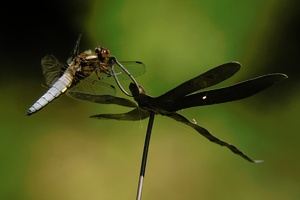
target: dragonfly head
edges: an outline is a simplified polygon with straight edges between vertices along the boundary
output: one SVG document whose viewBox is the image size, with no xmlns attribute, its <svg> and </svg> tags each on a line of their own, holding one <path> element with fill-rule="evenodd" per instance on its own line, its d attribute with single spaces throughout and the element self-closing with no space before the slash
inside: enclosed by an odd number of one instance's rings
<svg viewBox="0 0 300 200">
<path fill-rule="evenodd" d="M 110 50 L 104 47 L 96 47 L 95 49 L 95 53 L 97 54 L 100 61 L 101 62 L 107 62 L 110 56 Z"/>
</svg>

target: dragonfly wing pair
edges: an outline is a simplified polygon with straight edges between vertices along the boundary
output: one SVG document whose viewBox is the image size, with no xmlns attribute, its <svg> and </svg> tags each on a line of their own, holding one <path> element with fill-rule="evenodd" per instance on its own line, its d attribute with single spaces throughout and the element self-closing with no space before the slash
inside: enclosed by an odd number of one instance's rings
<svg viewBox="0 0 300 200">
<path fill-rule="evenodd" d="M 158 97 L 154 98 L 146 94 L 142 87 L 138 89 L 131 83 L 130 88 L 135 100 L 140 106 L 129 112 L 122 114 L 103 114 L 91 116 L 92 118 L 103 119 L 130 120 L 138 120 L 146 118 L 150 116 L 150 112 L 167 116 L 179 122 L 186 124 L 194 129 L 203 136 L 212 142 L 226 147 L 236 154 L 251 162 L 262 162 L 259 160 L 253 160 L 246 155 L 233 145 L 219 139 L 211 134 L 209 131 L 195 123 L 194 121 L 190 121 L 180 114 L 176 113 L 180 109 L 226 102 L 233 101 L 245 98 L 257 93 L 277 82 L 287 78 L 286 74 L 278 74 L 280 73 L 266 75 L 239 83 L 228 87 L 202 92 L 194 93 L 200 90 L 215 85 L 227 79 L 236 73 L 240 69 L 241 65 L 235 62 L 230 62 L 217 67 L 186 82 L 180 85 L 166 93 Z"/>
</svg>

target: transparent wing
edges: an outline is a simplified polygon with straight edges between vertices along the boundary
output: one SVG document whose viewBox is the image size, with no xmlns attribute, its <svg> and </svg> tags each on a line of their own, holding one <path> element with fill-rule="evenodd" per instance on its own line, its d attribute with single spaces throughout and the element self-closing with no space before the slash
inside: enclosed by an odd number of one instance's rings
<svg viewBox="0 0 300 200">
<path fill-rule="evenodd" d="M 56 82 L 61 75 L 64 70 L 68 67 L 56 59 L 53 55 L 46 55 L 41 61 L 41 63 L 43 74 L 44 75 L 46 84 L 50 87 L 51 86 Z"/>
<path fill-rule="evenodd" d="M 79 81 L 76 85 L 73 86 L 68 90 L 67 95 L 73 98 L 81 100 L 85 100 L 95 102 L 99 102 L 96 99 L 104 95 L 110 97 L 108 96 L 114 97 L 116 94 L 116 90 L 114 86 L 110 84 L 103 81 L 100 81 L 95 73 L 92 73 L 90 76 L 84 79 Z"/>
<path fill-rule="evenodd" d="M 141 75 L 145 73 L 146 71 L 146 67 L 142 62 L 138 61 L 121 61 L 121 63 L 130 73 L 133 77 L 136 77 Z M 119 80 L 128 80 L 131 78 L 116 64 L 114 64 L 114 70 L 116 74 L 117 75 Z M 112 75 L 108 74 L 101 74 L 101 79 L 106 79 L 104 78 L 112 77 Z"/>
</svg>

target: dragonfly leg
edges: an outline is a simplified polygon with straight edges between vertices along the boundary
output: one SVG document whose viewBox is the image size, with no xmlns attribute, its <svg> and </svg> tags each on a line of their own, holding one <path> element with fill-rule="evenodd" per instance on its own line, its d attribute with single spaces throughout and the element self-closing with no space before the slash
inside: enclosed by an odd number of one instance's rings
<svg viewBox="0 0 300 200">
<path fill-rule="evenodd" d="M 122 86 L 118 79 L 114 70 L 114 65 L 111 66 L 112 75 L 114 78 L 118 86 L 124 94 L 128 96 L 133 97 L 133 95 L 129 94 Z"/>
<path fill-rule="evenodd" d="M 101 69 L 97 67 L 95 71 L 95 73 L 99 80 L 101 79 L 100 72 L 104 70 L 101 70 Z"/>
<path fill-rule="evenodd" d="M 111 62 L 115 63 L 128 75 L 133 82 L 138 89 L 139 87 L 139 85 L 135 79 L 132 75 L 115 57 L 109 57 L 111 58 Z M 130 96 L 132 96 L 131 94 Z M 114 74 L 115 76 L 115 73 Z"/>
</svg>

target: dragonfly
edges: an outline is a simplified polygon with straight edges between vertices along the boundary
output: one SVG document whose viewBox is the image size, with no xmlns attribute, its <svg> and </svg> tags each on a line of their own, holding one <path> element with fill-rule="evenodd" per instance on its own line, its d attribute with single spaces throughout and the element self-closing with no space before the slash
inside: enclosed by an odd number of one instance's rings
<svg viewBox="0 0 300 200">
<path fill-rule="evenodd" d="M 138 84 L 134 77 L 141 75 L 146 71 L 146 67 L 142 62 L 136 61 L 118 61 L 115 57 L 110 55 L 110 50 L 104 47 L 96 47 L 94 52 L 87 50 L 82 53 L 79 53 L 79 45 L 81 37 L 81 33 L 77 40 L 74 48 L 69 59 L 67 60 L 67 64 L 62 63 L 56 59 L 53 55 L 48 55 L 43 58 L 41 62 L 42 69 L 46 84 L 49 88 L 47 92 L 36 101 L 29 109 L 25 115 L 32 115 L 47 105 L 62 94 L 67 92 L 67 95 L 76 99 L 101 102 L 107 104 L 119 99 L 115 97 L 116 91 L 114 86 L 104 81 L 105 78 L 114 77 L 119 87 L 127 96 L 132 96 L 124 90 L 119 81 L 120 80 L 125 80 L 130 78 L 137 86 Z M 115 69 L 115 65 L 119 66 Z"/>
<path fill-rule="evenodd" d="M 199 106 L 202 106 L 229 102 L 246 98 L 251 96 L 259 92 L 284 79 L 288 78 L 286 74 L 278 73 L 268 74 L 241 82 L 227 87 L 203 91 L 198 91 L 217 84 L 231 77 L 240 70 L 241 66 L 238 62 L 229 62 L 214 68 L 194 78 L 183 83 L 162 95 L 157 97 L 152 97 L 148 95 L 141 85 L 137 87 L 134 83 L 130 83 L 129 88 L 137 104 L 134 105 L 134 102 L 126 104 L 119 100 L 113 103 L 129 107 L 133 107 L 134 109 L 126 113 L 118 114 L 100 114 L 91 116 L 91 118 L 100 119 L 108 119 L 133 121 L 142 120 L 152 116 L 150 114 L 158 115 L 162 115 L 189 126 L 195 130 L 210 141 L 219 145 L 226 147 L 234 153 L 240 156 L 250 162 L 263 162 L 260 160 L 253 160 L 236 147 L 228 142 L 223 141 L 215 136 L 206 129 L 198 124 L 195 120 L 189 120 L 185 117 L 177 112 L 183 109 Z"/>
</svg>

